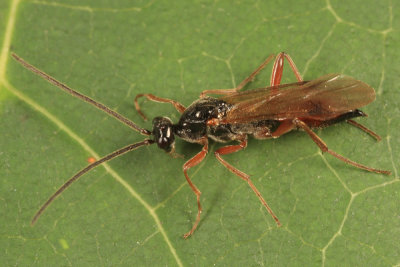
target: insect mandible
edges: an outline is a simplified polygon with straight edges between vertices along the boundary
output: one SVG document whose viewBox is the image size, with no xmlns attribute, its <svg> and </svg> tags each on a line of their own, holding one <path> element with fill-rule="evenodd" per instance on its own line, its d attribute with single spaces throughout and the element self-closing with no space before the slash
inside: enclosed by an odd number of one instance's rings
<svg viewBox="0 0 400 267">
<path fill-rule="evenodd" d="M 290 56 L 283 52 L 275 56 L 271 55 L 254 71 L 235 88 L 206 90 L 201 93 L 200 98 L 187 107 L 174 100 L 158 97 L 152 94 L 138 94 L 134 101 L 136 110 L 145 120 L 146 117 L 140 108 L 138 99 L 143 97 L 155 102 L 172 104 L 181 115 L 179 121 L 175 125 L 168 117 L 157 117 L 153 119 L 153 127 L 151 131 L 140 127 L 128 119 L 98 102 L 74 90 L 33 66 L 15 54 L 11 54 L 15 60 L 31 71 L 70 94 L 95 106 L 143 135 L 153 137 L 119 149 L 92 163 L 77 173 L 63 184 L 41 207 L 33 217 L 31 224 L 34 225 L 46 208 L 67 188 L 84 174 L 94 168 L 103 163 L 142 146 L 154 144 L 168 153 L 174 154 L 175 135 L 186 141 L 202 145 L 202 150 L 183 165 L 183 173 L 190 187 L 197 198 L 198 211 L 195 222 L 190 230 L 184 235 L 184 239 L 190 237 L 198 226 L 202 209 L 200 202 L 201 192 L 192 182 L 188 175 L 188 170 L 197 165 L 203 160 L 208 152 L 208 138 L 223 143 L 234 141 L 240 143 L 235 145 L 228 145 L 218 149 L 214 153 L 219 162 L 230 171 L 248 183 L 263 205 L 279 227 L 280 222 L 259 191 L 252 182 L 249 175 L 239 170 L 220 157 L 246 148 L 249 134 L 258 139 L 276 138 L 294 129 L 304 130 L 322 151 L 328 153 L 346 163 L 367 171 L 389 175 L 390 171 L 372 168 L 353 161 L 329 149 L 325 143 L 312 129 L 326 127 L 339 122 L 345 121 L 371 135 L 378 140 L 382 139 L 376 133 L 351 119 L 367 115 L 359 109 L 375 100 L 375 92 L 373 88 L 366 84 L 353 78 L 340 74 L 329 74 L 310 81 L 304 81 Z M 274 57 L 274 61 L 269 87 L 245 91 L 241 91 Z M 284 62 L 286 58 L 297 79 L 295 83 L 281 84 Z M 208 96 L 209 94 L 221 95 L 217 98 Z"/>
</svg>

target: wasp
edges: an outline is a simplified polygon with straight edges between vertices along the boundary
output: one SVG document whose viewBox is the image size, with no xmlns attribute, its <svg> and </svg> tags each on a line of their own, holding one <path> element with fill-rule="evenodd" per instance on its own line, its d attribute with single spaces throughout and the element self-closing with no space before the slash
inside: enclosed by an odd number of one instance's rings
<svg viewBox="0 0 400 267">
<path fill-rule="evenodd" d="M 147 119 L 140 107 L 138 100 L 143 97 L 155 102 L 171 104 L 181 115 L 179 121 L 174 124 L 168 117 L 155 117 L 152 122 L 153 128 L 149 130 L 140 127 L 133 122 L 102 104 L 74 90 L 30 64 L 15 54 L 12 54 L 13 58 L 27 69 L 40 76 L 57 87 L 105 112 L 141 134 L 150 137 L 142 141 L 123 147 L 90 164 L 65 182 L 40 208 L 33 217 L 31 224 L 33 226 L 45 210 L 61 193 L 84 174 L 103 163 L 142 146 L 154 144 L 168 153 L 175 155 L 175 136 L 189 142 L 201 145 L 203 149 L 183 164 L 183 173 L 190 187 L 196 196 L 198 209 L 195 222 L 190 230 L 184 235 L 185 239 L 192 235 L 199 223 L 202 207 L 200 202 L 201 192 L 191 180 L 188 174 L 189 169 L 199 164 L 207 156 L 209 139 L 222 143 L 233 141 L 238 143 L 217 149 L 214 153 L 219 162 L 235 175 L 246 181 L 279 227 L 281 223 L 260 192 L 252 182 L 249 175 L 239 170 L 222 158 L 222 156 L 246 149 L 249 135 L 257 139 L 277 138 L 284 134 L 296 129 L 305 131 L 321 150 L 344 162 L 357 168 L 372 172 L 389 175 L 390 171 L 377 169 L 360 164 L 345 157 L 328 148 L 327 144 L 312 130 L 326 127 L 341 122 L 346 122 L 368 133 L 379 141 L 381 138 L 371 130 L 353 120 L 353 118 L 367 116 L 359 109 L 375 100 L 375 90 L 365 83 L 348 76 L 340 74 L 330 74 L 322 76 L 314 80 L 304 81 L 292 59 L 288 54 L 281 52 L 276 57 L 272 54 L 266 60 L 235 88 L 206 90 L 200 94 L 200 98 L 187 107 L 174 100 L 158 97 L 152 94 L 138 94 L 134 100 L 135 108 L 143 118 Z M 274 60 L 270 82 L 268 87 L 245 91 L 241 91 L 272 60 Z M 286 59 L 297 79 L 296 83 L 281 84 L 284 63 Z M 212 97 L 208 95 L 217 95 L 220 97 Z"/>
</svg>

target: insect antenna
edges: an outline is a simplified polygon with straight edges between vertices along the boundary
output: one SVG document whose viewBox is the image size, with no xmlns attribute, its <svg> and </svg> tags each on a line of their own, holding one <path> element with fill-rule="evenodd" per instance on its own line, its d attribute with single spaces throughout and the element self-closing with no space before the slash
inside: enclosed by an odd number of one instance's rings
<svg viewBox="0 0 400 267">
<path fill-rule="evenodd" d="M 120 121 L 126 125 L 137 131 L 143 135 L 150 136 L 151 132 L 138 126 L 134 123 L 128 119 L 116 112 L 110 109 L 101 103 L 94 100 L 87 96 L 80 93 L 76 91 L 64 84 L 42 71 L 30 64 L 20 57 L 14 53 L 11 53 L 12 57 L 23 66 L 27 69 L 40 76 L 49 82 L 63 90 L 68 93 L 94 106 Z"/>
<path fill-rule="evenodd" d="M 74 182 L 78 180 L 82 175 L 101 164 L 117 157 L 121 155 L 145 145 L 150 145 L 156 142 L 149 139 L 147 139 L 140 142 L 128 145 L 109 154 L 81 170 L 63 184 L 41 207 L 36 213 L 33 218 L 31 222 L 31 226 L 34 225 L 41 215 L 52 202 L 64 191 Z"/>
</svg>

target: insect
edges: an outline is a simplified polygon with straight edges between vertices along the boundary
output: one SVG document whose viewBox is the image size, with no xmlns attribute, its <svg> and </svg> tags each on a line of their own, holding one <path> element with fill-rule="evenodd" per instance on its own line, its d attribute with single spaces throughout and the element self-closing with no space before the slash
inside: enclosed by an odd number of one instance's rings
<svg viewBox="0 0 400 267">
<path fill-rule="evenodd" d="M 375 93 L 373 88 L 366 84 L 353 78 L 340 74 L 329 74 L 310 81 L 304 81 L 290 56 L 283 52 L 276 56 L 270 55 L 263 63 L 235 88 L 206 90 L 201 93 L 200 98 L 187 107 L 174 100 L 158 97 L 152 94 L 138 94 L 134 101 L 136 110 L 143 118 L 147 119 L 139 106 L 138 99 L 143 97 L 155 102 L 172 104 L 181 115 L 179 121 L 175 125 L 168 117 L 154 117 L 152 130 L 143 129 L 131 121 L 100 103 L 74 90 L 28 63 L 15 54 L 11 54 L 15 60 L 31 71 L 70 94 L 95 106 L 143 135 L 151 137 L 140 142 L 121 148 L 90 164 L 68 180 L 46 201 L 33 217 L 31 224 L 34 225 L 40 216 L 55 198 L 84 174 L 103 163 L 142 146 L 154 144 L 168 153 L 175 154 L 175 136 L 179 137 L 186 141 L 202 145 L 202 150 L 183 165 L 183 173 L 190 187 L 196 196 L 197 200 L 198 210 L 195 222 L 190 230 L 184 235 L 184 239 L 190 237 L 198 226 L 202 209 L 200 201 L 201 192 L 192 182 L 188 174 L 189 169 L 199 164 L 205 157 L 208 152 L 208 137 L 217 142 L 235 141 L 239 144 L 225 146 L 216 150 L 214 154 L 220 163 L 237 176 L 247 182 L 268 212 L 280 227 L 280 222 L 259 191 L 252 182 L 249 175 L 239 170 L 223 159 L 222 156 L 244 149 L 247 145 L 248 136 L 250 135 L 258 139 L 276 138 L 296 128 L 305 131 L 322 151 L 327 153 L 346 163 L 367 171 L 389 175 L 390 171 L 375 169 L 353 161 L 329 149 L 325 142 L 311 129 L 326 127 L 339 122 L 345 121 L 371 135 L 379 141 L 380 137 L 375 133 L 352 119 L 367 115 L 359 109 L 375 100 Z M 274 61 L 269 87 L 245 91 L 241 91 L 274 57 Z M 281 84 L 284 62 L 286 58 L 297 79 L 295 83 Z M 220 95 L 218 98 L 207 96 L 211 94 Z"/>
</svg>

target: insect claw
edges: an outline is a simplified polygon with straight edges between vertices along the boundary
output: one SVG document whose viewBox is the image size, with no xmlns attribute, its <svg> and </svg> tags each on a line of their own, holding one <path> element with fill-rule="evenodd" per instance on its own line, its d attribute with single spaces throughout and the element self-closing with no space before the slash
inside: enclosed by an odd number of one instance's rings
<svg viewBox="0 0 400 267">
<path fill-rule="evenodd" d="M 173 147 L 171 151 L 169 153 L 172 158 L 184 158 L 184 156 L 185 155 L 181 154 L 175 152 L 175 147 Z"/>
<path fill-rule="evenodd" d="M 175 153 L 170 153 L 171 157 L 176 158 L 180 158 L 184 159 L 186 157 L 182 154 L 181 154 L 174 152 Z"/>
<path fill-rule="evenodd" d="M 138 110 L 138 114 L 142 117 L 144 121 L 148 121 L 148 119 L 141 110 Z"/>
</svg>

